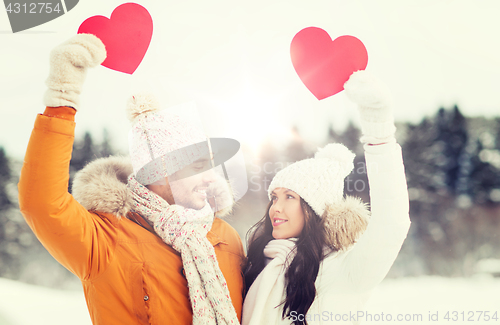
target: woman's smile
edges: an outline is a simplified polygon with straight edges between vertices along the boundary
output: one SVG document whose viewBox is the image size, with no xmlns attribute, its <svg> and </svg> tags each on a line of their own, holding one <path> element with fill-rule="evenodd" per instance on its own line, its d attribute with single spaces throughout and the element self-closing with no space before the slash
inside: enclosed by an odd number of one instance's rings
<svg viewBox="0 0 500 325">
<path fill-rule="evenodd" d="M 278 218 L 273 218 L 273 224 L 272 222 L 273 227 L 276 227 L 288 221 L 289 220 Z"/>
</svg>

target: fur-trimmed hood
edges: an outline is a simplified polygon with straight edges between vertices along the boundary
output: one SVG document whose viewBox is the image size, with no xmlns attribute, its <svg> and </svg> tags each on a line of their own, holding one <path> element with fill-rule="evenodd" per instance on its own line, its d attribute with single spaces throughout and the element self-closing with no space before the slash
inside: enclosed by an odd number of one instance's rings
<svg viewBox="0 0 500 325">
<path fill-rule="evenodd" d="M 339 203 L 327 206 L 322 216 L 324 220 L 324 224 L 326 231 L 326 244 L 337 251 L 341 251 L 350 248 L 365 231 L 370 217 L 370 212 L 367 205 L 361 199 L 356 197 L 347 196 Z"/>
<path fill-rule="evenodd" d="M 128 158 L 116 156 L 109 156 L 111 157 L 97 159 L 86 165 L 83 169 L 76 173 L 72 187 L 72 193 L 75 199 L 85 208 L 90 211 L 94 211 L 112 214 L 118 218 L 125 216 L 130 212 L 133 205 L 133 198 L 127 186 L 127 181 L 129 176 L 133 171 L 132 164 Z M 220 178 L 209 186 L 207 193 L 207 197 L 214 197 L 218 206 L 226 207 L 216 213 L 216 217 L 223 217 L 231 212 L 234 201 L 228 184 L 224 179 Z"/>
</svg>

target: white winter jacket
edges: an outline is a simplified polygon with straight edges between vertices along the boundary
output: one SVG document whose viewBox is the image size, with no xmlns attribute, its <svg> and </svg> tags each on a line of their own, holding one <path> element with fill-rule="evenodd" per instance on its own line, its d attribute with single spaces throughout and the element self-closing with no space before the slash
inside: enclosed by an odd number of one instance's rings
<svg viewBox="0 0 500 325">
<path fill-rule="evenodd" d="M 400 146 L 396 142 L 377 146 L 365 145 L 365 157 L 370 188 L 371 218 L 365 231 L 355 244 L 344 250 L 328 254 L 321 263 L 316 283 L 317 296 L 306 315 L 291 314 L 292 319 L 281 319 L 282 311 L 282 303 L 285 299 L 285 260 L 293 245 L 293 240 L 272 240 L 263 252 L 271 260 L 251 286 L 244 302 L 242 324 L 289 324 L 296 317 L 300 319 L 304 316 L 309 324 L 359 324 L 366 319 L 365 305 L 372 291 L 385 277 L 397 256 L 410 227 L 408 194 Z"/>
</svg>

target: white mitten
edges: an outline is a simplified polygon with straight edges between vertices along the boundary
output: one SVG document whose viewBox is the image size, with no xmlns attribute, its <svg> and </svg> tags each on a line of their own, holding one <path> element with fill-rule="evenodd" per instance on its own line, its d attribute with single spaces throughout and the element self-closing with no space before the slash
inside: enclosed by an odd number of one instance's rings
<svg viewBox="0 0 500 325">
<path fill-rule="evenodd" d="M 365 143 L 376 144 L 391 142 L 394 138 L 395 129 L 392 104 L 392 98 L 389 90 L 385 84 L 368 72 L 362 70 L 353 73 L 345 84 L 344 88 L 349 99 L 358 105 L 361 121 L 362 135 L 361 141 Z"/>
<path fill-rule="evenodd" d="M 77 110 L 79 105 L 79 97 L 85 78 L 87 68 L 96 66 L 102 63 L 106 57 L 106 52 L 105 47 L 101 40 L 95 36 L 90 34 L 78 34 L 56 47 L 51 51 L 50 58 L 50 72 L 45 84 L 49 87 L 44 96 L 44 104 L 51 107 L 68 106 L 72 107 Z"/>
</svg>

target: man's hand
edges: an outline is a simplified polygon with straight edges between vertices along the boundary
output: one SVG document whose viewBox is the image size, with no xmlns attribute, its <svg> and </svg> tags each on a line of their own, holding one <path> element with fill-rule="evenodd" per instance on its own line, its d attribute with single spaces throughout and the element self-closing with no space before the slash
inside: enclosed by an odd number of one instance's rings
<svg viewBox="0 0 500 325">
<path fill-rule="evenodd" d="M 85 78 L 87 68 L 96 66 L 102 63 L 106 57 L 106 52 L 104 44 L 96 36 L 89 34 L 77 34 L 67 41 L 54 48 L 50 55 L 50 72 L 46 84 L 49 88 L 46 92 L 44 98 L 44 104 L 51 107 L 68 106 L 72 107 L 77 111 L 79 104 L 79 97 Z"/>
<path fill-rule="evenodd" d="M 344 86 L 347 96 L 358 105 L 361 121 L 362 132 L 363 134 L 362 142 L 368 142 L 372 144 L 378 144 L 386 142 L 393 138 L 395 131 L 392 104 L 392 99 L 389 90 L 385 84 L 367 72 L 362 70 L 353 73 Z"/>
</svg>

